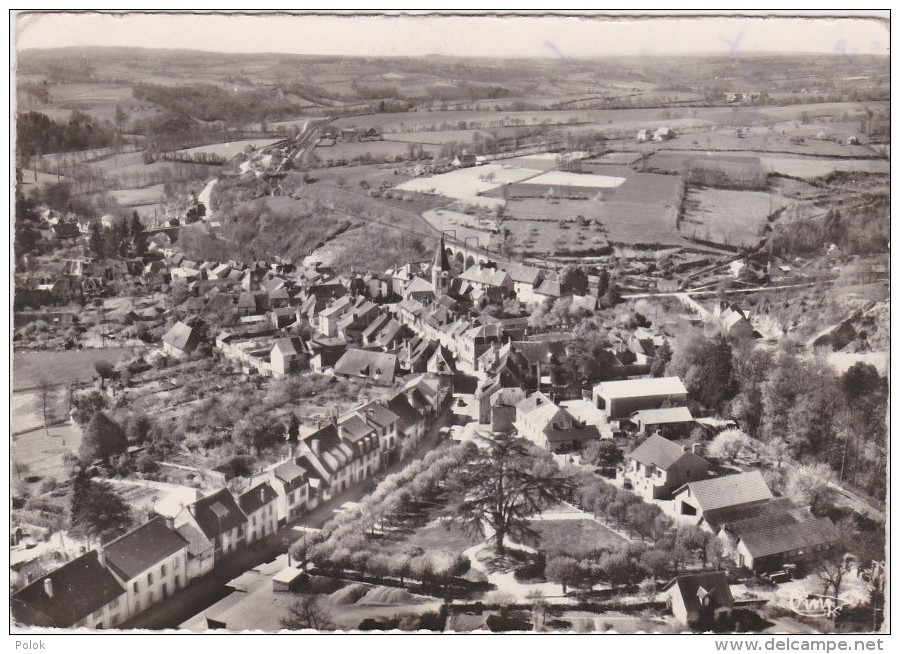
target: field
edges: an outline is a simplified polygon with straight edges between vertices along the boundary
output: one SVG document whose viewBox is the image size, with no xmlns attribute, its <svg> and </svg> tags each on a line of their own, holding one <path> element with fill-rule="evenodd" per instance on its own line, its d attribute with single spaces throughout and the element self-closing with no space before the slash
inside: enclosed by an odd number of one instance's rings
<svg viewBox="0 0 900 654">
<path fill-rule="evenodd" d="M 164 188 L 163 184 L 134 189 L 119 189 L 109 193 L 118 201 L 120 205 L 127 207 L 151 207 L 163 201 L 165 197 Z"/>
<path fill-rule="evenodd" d="M 538 537 L 536 547 L 547 554 L 548 558 L 557 554 L 566 553 L 576 556 L 606 547 L 617 547 L 625 542 L 624 538 L 596 521 L 589 519 L 568 519 L 564 520 L 532 520 L 530 526 L 538 532 Z"/>
<path fill-rule="evenodd" d="M 538 176 L 520 181 L 519 184 L 552 187 L 565 187 L 581 189 L 609 189 L 616 188 L 624 182 L 625 178 L 597 175 L 592 175 L 558 171 L 550 171 Z"/>
<path fill-rule="evenodd" d="M 764 156 L 760 158 L 763 165 L 769 172 L 778 174 L 807 179 L 825 176 L 836 171 L 890 174 L 890 160 L 856 159 L 820 159 L 792 157 L 776 157 Z"/>
<path fill-rule="evenodd" d="M 51 174 L 24 169 L 22 171 L 23 177 L 21 186 L 27 195 L 31 187 L 43 187 L 63 182 L 69 181 L 67 177 Z"/>
<path fill-rule="evenodd" d="M 477 205 L 491 206 L 502 205 L 503 200 L 481 197 L 477 194 L 490 191 L 503 185 L 518 182 L 539 175 L 542 171 L 514 166 L 489 164 L 484 166 L 461 169 L 430 177 L 410 179 L 395 188 L 402 190 L 442 195 Z"/>
<path fill-rule="evenodd" d="M 441 130 L 437 131 L 426 131 L 390 134 L 390 139 L 394 141 L 399 141 L 426 144 L 441 145 L 452 142 L 463 143 L 470 143 L 476 140 L 474 136 L 478 135 L 481 137 L 487 136 L 488 132 L 480 130 Z"/>
<path fill-rule="evenodd" d="M 339 142 L 333 145 L 317 147 L 314 151 L 314 155 L 324 162 L 342 160 L 350 161 L 367 155 L 375 160 L 393 159 L 397 157 L 407 158 L 409 151 L 409 144 L 404 142 L 384 140 L 380 141 L 350 142 Z M 432 146 L 425 146 L 424 150 L 437 156 L 439 148 Z"/>
<path fill-rule="evenodd" d="M 577 223 L 562 223 L 554 221 L 508 220 L 503 223 L 504 230 L 508 229 L 514 240 L 516 250 L 528 254 L 550 255 L 571 252 L 598 251 L 603 250 L 608 246 L 608 239 L 595 225 L 583 226 Z"/>
<path fill-rule="evenodd" d="M 760 229 L 766 224 L 768 215 L 778 207 L 772 206 L 775 197 L 765 192 L 738 191 L 704 188 L 690 188 L 685 199 L 683 219 L 680 224 L 681 232 L 686 236 L 733 246 L 753 246 L 761 240 Z"/>
<path fill-rule="evenodd" d="M 55 384 L 65 384 L 89 381 L 95 376 L 94 362 L 102 360 L 114 363 L 130 350 L 124 348 L 107 348 L 103 349 L 79 350 L 66 351 L 22 352 L 15 353 L 13 359 L 13 392 L 35 387 L 43 378 Z"/>
<path fill-rule="evenodd" d="M 28 465 L 26 475 L 39 477 L 43 480 L 51 477 L 61 482 L 67 478 L 67 469 L 63 459 L 65 454 L 78 449 L 81 442 L 81 429 L 76 425 L 67 423 L 50 427 L 49 437 L 43 427 L 26 433 L 21 433 L 11 438 L 10 453 L 11 461 Z"/>
<path fill-rule="evenodd" d="M 245 149 L 248 145 L 258 149 L 272 144 L 278 142 L 278 139 L 256 139 L 254 140 L 245 140 L 230 142 L 219 143 L 181 150 L 179 152 L 185 154 L 206 154 L 218 156 L 227 159 L 231 159 Z"/>
</svg>

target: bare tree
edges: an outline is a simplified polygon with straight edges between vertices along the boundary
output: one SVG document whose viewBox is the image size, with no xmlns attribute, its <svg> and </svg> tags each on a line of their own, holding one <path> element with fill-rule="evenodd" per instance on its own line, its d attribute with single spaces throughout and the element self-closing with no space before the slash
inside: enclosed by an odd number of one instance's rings
<svg viewBox="0 0 900 654">
<path fill-rule="evenodd" d="M 321 605 L 320 597 L 315 594 L 304 595 L 289 607 L 287 616 L 281 619 L 282 627 L 289 630 L 303 630 L 310 629 L 320 631 L 333 631 L 336 627 L 329 615 Z"/>
<path fill-rule="evenodd" d="M 52 389 L 51 383 L 46 378 L 41 378 L 38 383 L 42 407 L 42 413 L 44 428 L 47 436 L 49 437 L 48 406 L 50 396 Z"/>
</svg>

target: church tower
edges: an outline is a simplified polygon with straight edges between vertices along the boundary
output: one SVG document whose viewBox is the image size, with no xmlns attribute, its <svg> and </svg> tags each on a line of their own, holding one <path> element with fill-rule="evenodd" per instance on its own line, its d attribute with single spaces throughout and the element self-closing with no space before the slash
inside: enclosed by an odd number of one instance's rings
<svg viewBox="0 0 900 654">
<path fill-rule="evenodd" d="M 446 252 L 444 238 L 442 233 L 439 244 L 438 250 L 436 251 L 432 266 L 431 273 L 435 296 L 438 297 L 449 292 L 450 278 L 451 269 Z"/>
</svg>

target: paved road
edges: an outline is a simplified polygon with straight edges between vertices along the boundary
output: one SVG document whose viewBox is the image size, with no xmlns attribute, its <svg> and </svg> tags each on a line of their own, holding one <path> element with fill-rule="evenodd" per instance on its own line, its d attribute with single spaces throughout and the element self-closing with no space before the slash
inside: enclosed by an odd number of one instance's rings
<svg viewBox="0 0 900 654">
<path fill-rule="evenodd" d="M 158 629 L 176 628 L 186 620 L 206 609 L 232 592 L 226 585 L 237 576 L 263 563 L 271 561 L 287 550 L 288 543 L 298 537 L 293 527 L 297 526 L 322 527 L 344 503 L 358 501 L 370 491 L 370 485 L 363 482 L 347 490 L 282 528 L 278 532 L 259 542 L 257 549 L 246 548 L 232 555 L 210 574 L 195 580 L 172 596 L 121 625 L 121 629 Z M 439 429 L 450 421 L 452 413 L 449 406 L 431 426 L 420 444 L 411 457 L 386 468 L 378 473 L 383 476 L 400 470 L 410 462 L 442 444 L 439 440 Z"/>
</svg>

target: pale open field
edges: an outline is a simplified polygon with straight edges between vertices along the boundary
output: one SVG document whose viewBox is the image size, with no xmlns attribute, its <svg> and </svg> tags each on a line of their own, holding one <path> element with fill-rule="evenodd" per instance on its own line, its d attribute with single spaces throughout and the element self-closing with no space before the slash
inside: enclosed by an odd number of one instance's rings
<svg viewBox="0 0 900 654">
<path fill-rule="evenodd" d="M 411 179 L 399 185 L 397 189 L 430 194 L 439 194 L 473 204 L 494 205 L 503 203 L 502 199 L 479 197 L 478 194 L 490 191 L 503 185 L 518 182 L 542 174 L 539 170 L 496 164 L 490 164 L 482 166 L 461 169 L 429 177 Z"/>
<path fill-rule="evenodd" d="M 582 188 L 616 188 L 624 182 L 625 178 L 599 175 L 582 174 L 559 171 L 550 171 L 541 175 L 520 181 L 519 184 L 575 187 Z"/>
<path fill-rule="evenodd" d="M 213 144 L 178 151 L 185 154 L 197 154 L 202 153 L 214 155 L 227 159 L 231 158 L 244 150 L 248 145 L 258 149 L 272 144 L 278 142 L 278 139 L 256 139 L 254 140 L 245 140 Z"/>
</svg>

